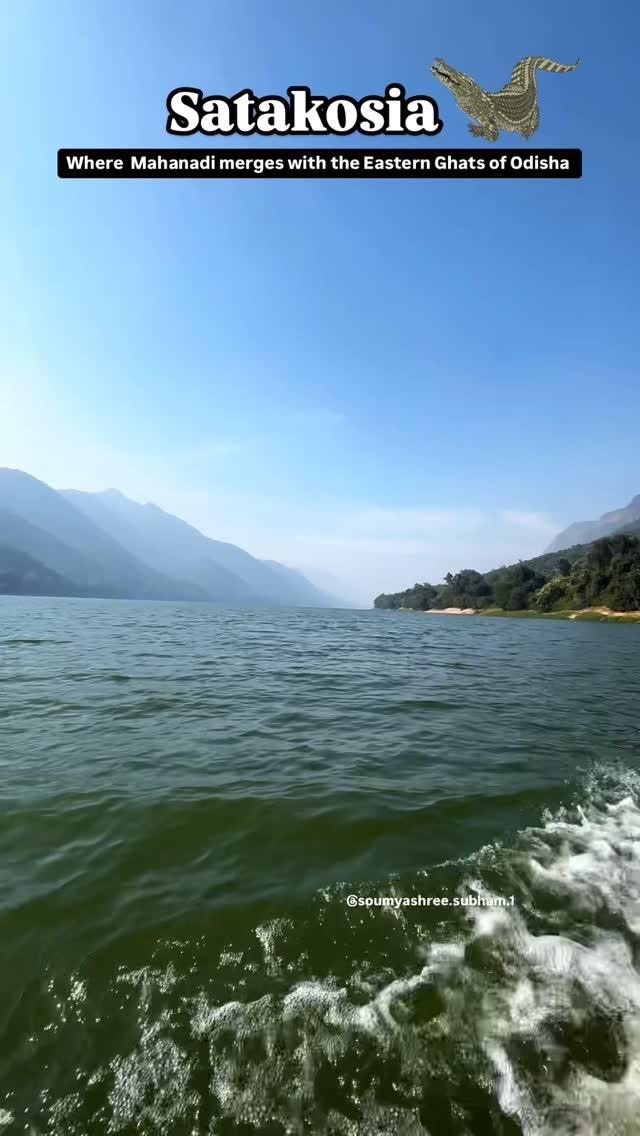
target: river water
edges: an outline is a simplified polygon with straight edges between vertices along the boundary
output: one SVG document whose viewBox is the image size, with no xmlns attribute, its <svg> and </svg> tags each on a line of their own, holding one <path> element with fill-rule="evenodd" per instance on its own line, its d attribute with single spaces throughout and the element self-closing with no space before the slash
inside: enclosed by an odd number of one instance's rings
<svg viewBox="0 0 640 1136">
<path fill-rule="evenodd" d="M 0 598 L 0 1133 L 36 1136 L 324 1134 L 434 1136 L 560 1136 L 640 1133 L 640 638 L 637 626 L 355 611 L 232 611 L 205 605 Z"/>
</svg>

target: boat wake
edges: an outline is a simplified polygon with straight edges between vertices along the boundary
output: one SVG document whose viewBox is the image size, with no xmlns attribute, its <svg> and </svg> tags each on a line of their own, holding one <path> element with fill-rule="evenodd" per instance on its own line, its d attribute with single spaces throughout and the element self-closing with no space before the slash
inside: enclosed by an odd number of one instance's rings
<svg viewBox="0 0 640 1136">
<path fill-rule="evenodd" d="M 601 769 L 588 780 L 573 806 L 543 817 L 539 826 L 522 831 L 510 846 L 490 845 L 462 862 L 431 868 L 410 879 L 342 885 L 318 895 L 300 917 L 262 921 L 212 953 L 208 937 L 160 943 L 150 965 L 123 968 L 100 989 L 98 975 L 80 974 L 51 990 L 51 1015 L 32 1038 L 33 1085 L 41 1085 L 37 1101 L 0 1100 L 0 1130 L 85 1136 L 90 1132 L 163 1133 L 301 1133 L 451 1136 L 629 1136 L 640 1133 L 640 783 L 635 774 Z M 374 886 L 380 894 L 461 893 L 515 895 L 513 908 L 347 908 L 347 893 L 373 894 Z M 74 1057 L 73 1086 L 54 1100 L 39 1062 L 75 1032 L 84 1039 Z M 103 1022 L 120 1022 L 119 1053 L 100 1050 Z"/>
</svg>

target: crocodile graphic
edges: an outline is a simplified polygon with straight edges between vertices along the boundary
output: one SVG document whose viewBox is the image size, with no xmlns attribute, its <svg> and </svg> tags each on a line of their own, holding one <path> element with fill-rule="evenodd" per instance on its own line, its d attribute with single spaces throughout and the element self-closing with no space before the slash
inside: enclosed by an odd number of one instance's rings
<svg viewBox="0 0 640 1136">
<path fill-rule="evenodd" d="M 498 139 L 500 130 L 522 134 L 525 139 L 529 139 L 537 129 L 540 121 L 536 80 L 536 70 L 565 73 L 575 70 L 581 60 L 571 65 L 565 65 L 543 57 L 530 56 L 523 59 L 514 66 L 510 82 L 500 91 L 493 93 L 485 91 L 468 75 L 449 66 L 441 59 L 436 59 L 431 71 L 453 94 L 460 108 L 480 124 L 470 123 L 469 128 L 474 137 L 482 137 L 494 142 Z"/>
</svg>

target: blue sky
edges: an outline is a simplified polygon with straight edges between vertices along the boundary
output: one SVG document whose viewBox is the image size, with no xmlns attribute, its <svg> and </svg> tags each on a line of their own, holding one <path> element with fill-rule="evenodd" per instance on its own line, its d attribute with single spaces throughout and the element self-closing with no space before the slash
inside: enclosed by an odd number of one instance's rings
<svg viewBox="0 0 640 1136">
<path fill-rule="evenodd" d="M 361 600 L 469 565 L 481 568 L 539 552 L 557 528 L 624 503 L 640 489 L 637 448 L 640 401 L 636 328 L 638 243 L 636 54 L 640 21 L 635 5 L 543 2 L 527 6 L 494 1 L 401 7 L 380 2 L 206 2 L 23 0 L 2 13 L 9 50 L 2 74 L 5 167 L 0 185 L 3 254 L 0 413 L 0 463 L 26 469 L 57 487 L 117 488 L 178 512 L 210 534 L 299 567 Z M 438 138 L 420 145 L 468 146 L 467 121 L 428 69 L 438 55 L 494 90 L 505 84 L 517 59 L 531 53 L 582 64 L 571 76 L 540 75 L 541 128 L 531 144 L 584 149 L 583 181 L 135 181 L 58 182 L 54 166 L 57 147 L 171 145 L 165 126 L 167 92 L 183 84 L 226 95 L 248 86 L 259 94 L 284 93 L 290 84 L 308 84 L 316 93 L 364 96 L 396 81 L 438 100 L 445 126 Z M 518 146 L 522 138 L 502 135 L 501 143 Z"/>
</svg>

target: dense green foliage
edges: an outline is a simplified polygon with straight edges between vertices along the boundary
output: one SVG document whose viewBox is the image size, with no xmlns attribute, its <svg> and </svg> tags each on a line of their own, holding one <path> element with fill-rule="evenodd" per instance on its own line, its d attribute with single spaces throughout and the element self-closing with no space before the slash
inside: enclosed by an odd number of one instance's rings
<svg viewBox="0 0 640 1136">
<path fill-rule="evenodd" d="M 400 593 L 378 596 L 374 602 L 376 608 L 426 610 L 453 607 L 485 610 L 493 607 L 506 611 L 554 612 L 601 606 L 620 611 L 640 611 L 640 539 L 635 535 L 620 533 L 597 541 L 592 544 L 552 553 L 482 574 L 468 568 L 454 575 L 448 574 L 440 586 L 423 583 Z"/>
<path fill-rule="evenodd" d="M 575 591 L 575 601 L 578 606 L 593 606 L 601 604 L 618 610 L 625 611 L 640 609 L 640 541 L 637 537 L 621 534 L 605 538 L 594 543 L 585 557 L 575 565 L 570 579 Z"/>
</svg>

